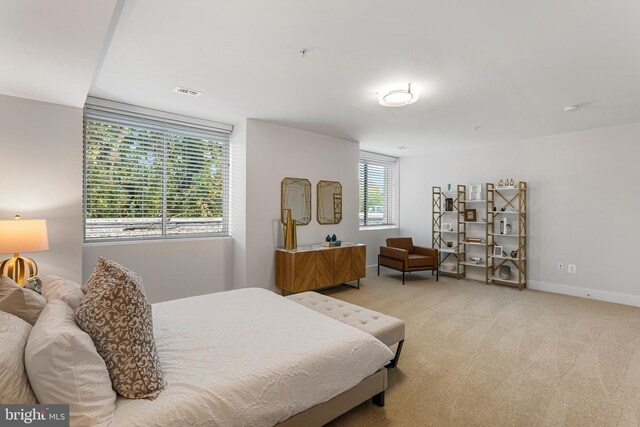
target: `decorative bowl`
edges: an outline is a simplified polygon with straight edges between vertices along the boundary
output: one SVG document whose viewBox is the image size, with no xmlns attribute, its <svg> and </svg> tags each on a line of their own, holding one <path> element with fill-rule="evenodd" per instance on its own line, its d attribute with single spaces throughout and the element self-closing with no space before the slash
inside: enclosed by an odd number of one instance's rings
<svg viewBox="0 0 640 427">
<path fill-rule="evenodd" d="M 479 264 L 482 260 L 482 258 L 480 257 L 470 257 L 469 259 L 472 263 Z"/>
</svg>

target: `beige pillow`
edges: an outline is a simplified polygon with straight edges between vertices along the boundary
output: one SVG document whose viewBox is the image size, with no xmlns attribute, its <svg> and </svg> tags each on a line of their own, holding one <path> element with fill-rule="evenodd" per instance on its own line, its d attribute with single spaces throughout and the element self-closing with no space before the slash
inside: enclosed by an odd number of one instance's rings
<svg viewBox="0 0 640 427">
<path fill-rule="evenodd" d="M 116 394 L 112 387 L 105 363 L 98 353 L 90 337 L 77 326 L 74 319 L 74 313 L 70 306 L 61 300 L 53 300 L 48 303 L 30 334 L 25 351 L 25 364 L 32 388 L 39 401 L 48 404 L 70 404 L 71 425 L 91 426 L 112 420 L 116 405 Z"/>
<path fill-rule="evenodd" d="M 21 319 L 8 313 L 0 311 L 0 403 L 5 404 L 31 404 L 38 403 L 29 383 L 24 363 L 25 348 L 32 326 Z"/>
<path fill-rule="evenodd" d="M 65 302 L 73 309 L 77 308 L 84 296 L 81 285 L 73 281 L 53 275 L 48 275 L 42 282 L 42 294 L 48 302 L 55 300 L 61 300 Z"/>
<path fill-rule="evenodd" d="M 93 271 L 85 298 L 75 311 L 77 325 L 91 337 L 109 372 L 113 387 L 122 396 L 133 399 L 144 398 L 154 400 L 165 386 L 153 334 L 152 310 L 143 293 L 139 276 L 108 260 L 100 260 Z"/>
<path fill-rule="evenodd" d="M 46 299 L 33 290 L 27 289 L 22 287 L 6 276 L 0 276 L 0 310 L 14 315 L 24 320 L 30 324 L 34 325 L 46 303 Z"/>
</svg>

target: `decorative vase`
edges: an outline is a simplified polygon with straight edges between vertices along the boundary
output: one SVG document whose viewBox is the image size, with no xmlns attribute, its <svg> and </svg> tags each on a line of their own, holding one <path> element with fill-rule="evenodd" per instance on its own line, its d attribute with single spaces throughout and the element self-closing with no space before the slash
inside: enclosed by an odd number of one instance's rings
<svg viewBox="0 0 640 427">
<path fill-rule="evenodd" d="M 327 235 L 325 239 L 326 242 L 330 242 L 331 240 L 331 236 L 329 235 Z"/>
<path fill-rule="evenodd" d="M 511 270 L 510 266 L 505 265 L 501 265 L 503 266 L 500 266 L 499 275 L 500 278 L 504 280 L 508 280 L 511 279 Z"/>
<path fill-rule="evenodd" d="M 297 249 L 296 223 L 291 217 L 291 209 L 286 209 L 286 216 L 287 218 L 284 231 L 284 242 L 285 250 L 293 250 Z"/>
<path fill-rule="evenodd" d="M 512 250 L 510 254 L 512 258 L 517 258 L 518 255 L 518 251 L 516 250 Z"/>
<path fill-rule="evenodd" d="M 498 186 L 501 187 L 503 186 L 503 181 L 502 179 L 498 182 Z"/>
<path fill-rule="evenodd" d="M 335 234 L 334 233 L 331 237 L 331 241 L 334 242 L 338 239 L 337 238 Z"/>
<path fill-rule="evenodd" d="M 509 186 L 514 186 L 514 180 L 515 179 L 511 178 L 509 184 L 511 185 Z"/>
</svg>

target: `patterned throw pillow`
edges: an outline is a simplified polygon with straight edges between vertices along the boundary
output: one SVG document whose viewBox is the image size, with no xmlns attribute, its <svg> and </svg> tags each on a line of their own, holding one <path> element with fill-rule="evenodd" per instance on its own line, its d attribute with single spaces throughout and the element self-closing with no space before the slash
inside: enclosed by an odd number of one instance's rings
<svg viewBox="0 0 640 427">
<path fill-rule="evenodd" d="M 92 273 L 86 283 L 82 286 L 82 290 L 85 294 L 89 294 L 93 292 L 100 292 L 116 283 L 128 280 L 135 282 L 137 284 L 144 295 L 145 293 L 142 281 L 140 275 L 113 261 L 100 256 L 92 272 Z M 105 270 L 109 272 L 109 274 L 104 274 Z"/>
<path fill-rule="evenodd" d="M 75 311 L 77 325 L 92 338 L 98 352 L 104 360 L 114 388 L 122 396 L 133 399 L 155 399 L 165 386 L 154 339 L 151 307 L 145 297 L 140 276 L 109 260 L 101 258 L 95 268 L 86 286 L 85 298 Z"/>
</svg>

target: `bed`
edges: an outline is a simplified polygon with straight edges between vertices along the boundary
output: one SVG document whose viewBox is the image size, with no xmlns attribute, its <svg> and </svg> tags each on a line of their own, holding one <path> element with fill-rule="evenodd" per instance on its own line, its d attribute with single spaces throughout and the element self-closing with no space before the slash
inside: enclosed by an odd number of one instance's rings
<svg viewBox="0 0 640 427">
<path fill-rule="evenodd" d="M 160 359 L 168 386 L 155 400 L 132 400 L 119 397 L 111 427 L 132 426 L 173 426 L 177 425 L 210 426 L 247 425 L 256 426 L 320 425 L 386 389 L 386 371 L 384 367 L 394 356 L 390 349 L 371 335 L 263 289 L 248 288 L 166 302 L 153 305 L 154 333 Z"/>
</svg>

